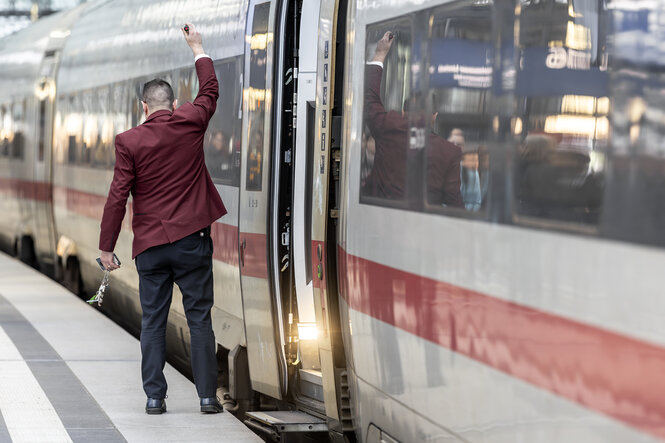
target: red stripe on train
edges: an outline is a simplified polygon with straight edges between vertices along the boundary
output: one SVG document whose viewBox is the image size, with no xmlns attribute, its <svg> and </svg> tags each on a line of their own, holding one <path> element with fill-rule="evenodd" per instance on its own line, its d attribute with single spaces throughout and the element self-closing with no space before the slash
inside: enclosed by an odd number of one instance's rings
<svg viewBox="0 0 665 443">
<path fill-rule="evenodd" d="M 213 240 L 214 248 L 213 258 L 217 260 L 238 267 L 238 227 L 221 223 L 213 223 L 211 227 L 211 236 Z"/>
<path fill-rule="evenodd" d="M 50 201 L 51 197 L 51 184 L 46 182 L 39 182 L 8 178 L 0 178 L 0 193 L 17 198 L 45 202 Z"/>
<path fill-rule="evenodd" d="M 266 235 L 253 233 L 241 232 L 240 236 L 244 242 L 243 255 L 244 260 L 242 270 L 243 276 L 247 276 L 268 279 Z M 214 253 L 213 257 L 217 260 L 227 263 L 234 266 L 239 266 L 239 236 L 238 227 L 218 222 L 212 224 L 211 233 L 214 245 Z"/>
<path fill-rule="evenodd" d="M 106 196 L 58 186 L 54 186 L 53 191 L 54 206 L 65 208 L 80 215 L 101 221 L 106 200 Z M 131 230 L 131 226 L 133 215 L 133 206 L 131 202 L 128 205 L 127 213 L 122 222 L 122 229 Z"/>
<path fill-rule="evenodd" d="M 339 246 L 340 274 L 344 280 L 340 285 L 342 294 L 351 308 L 492 367 L 661 438 L 665 436 L 665 349 L 651 344 L 558 316 L 386 266 L 348 254 Z"/>
<path fill-rule="evenodd" d="M 53 197 L 55 206 L 62 207 L 83 216 L 96 220 L 101 220 L 106 199 L 105 195 L 84 192 L 70 188 L 55 186 L 53 190 Z M 211 234 L 214 244 L 213 258 L 233 266 L 238 266 L 238 227 L 218 222 L 212 225 Z M 267 278 L 267 257 L 265 243 L 266 239 L 265 235 L 253 234 L 243 234 L 246 238 L 246 258 L 243 270 L 244 275 L 262 278 Z M 133 215 L 133 207 L 130 201 L 128 208 L 128 214 L 123 220 L 122 228 L 131 232 L 131 222 Z"/>
</svg>

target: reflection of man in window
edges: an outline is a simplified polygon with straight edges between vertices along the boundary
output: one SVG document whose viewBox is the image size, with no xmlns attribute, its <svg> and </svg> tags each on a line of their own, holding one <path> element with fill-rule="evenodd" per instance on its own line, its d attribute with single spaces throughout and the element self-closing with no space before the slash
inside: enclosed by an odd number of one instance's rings
<svg viewBox="0 0 665 443">
<path fill-rule="evenodd" d="M 369 130 L 366 126 L 363 131 L 362 137 L 361 152 L 361 186 L 365 186 L 367 179 L 373 167 L 374 162 L 375 150 L 375 142 L 374 138 L 370 134 Z"/>
<path fill-rule="evenodd" d="M 408 144 L 409 124 L 406 110 L 400 112 L 386 110 L 383 105 L 380 94 L 384 63 L 394 40 L 392 32 L 386 32 L 377 44 L 375 55 L 366 67 L 365 118 L 375 143 L 375 156 L 373 168 L 367 179 L 363 192 L 367 195 L 397 200 L 404 198 L 406 170 L 406 149 Z M 460 191 L 460 169 L 461 149 L 432 132 L 429 137 L 427 151 L 427 185 L 428 201 L 432 204 L 463 207 Z"/>
<path fill-rule="evenodd" d="M 263 130 L 250 130 L 250 138 L 248 160 L 248 167 L 247 171 L 248 175 L 247 182 L 247 188 L 254 190 L 260 190 L 261 186 L 261 174 L 263 142 Z"/>
<path fill-rule="evenodd" d="M 214 177 L 219 178 L 224 170 L 228 169 L 228 149 L 224 149 L 228 147 L 225 134 L 221 131 L 215 130 L 211 136 L 209 145 L 207 146 L 205 158 L 206 160 L 206 164 L 210 173 Z"/>
</svg>

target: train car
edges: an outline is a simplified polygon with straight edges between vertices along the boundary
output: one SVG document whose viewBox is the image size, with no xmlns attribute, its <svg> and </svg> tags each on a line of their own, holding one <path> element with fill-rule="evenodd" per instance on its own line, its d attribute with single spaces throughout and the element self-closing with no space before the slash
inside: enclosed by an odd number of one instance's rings
<svg viewBox="0 0 665 443">
<path fill-rule="evenodd" d="M 341 315 L 355 423 L 365 441 L 651 441 L 664 438 L 665 413 L 660 375 L 665 361 L 661 267 L 665 266 L 661 221 L 663 216 L 662 91 L 662 46 L 658 43 L 665 4 L 615 1 L 379 1 L 355 1 L 349 6 L 345 76 L 342 185 L 338 250 Z M 451 165 L 438 153 L 442 138 L 453 140 L 461 149 L 459 172 L 462 204 L 441 195 L 441 178 Z M 375 60 L 377 43 L 389 31 L 394 37 L 379 81 L 385 115 L 375 111 L 376 67 L 365 65 Z M 410 105 L 401 127 L 397 122 L 405 104 Z M 373 173 L 385 172 L 379 183 Z"/>
<path fill-rule="evenodd" d="M 208 169 L 230 213 L 213 224 L 215 296 L 213 315 L 224 401 L 266 439 L 287 440 L 297 433 L 312 439 L 372 442 L 501 441 L 654 441 L 665 437 L 665 402 L 660 394 L 665 358 L 660 269 L 664 266 L 663 154 L 662 41 L 665 2 L 554 0 L 302 0 L 144 1 L 98 1 L 50 18 L 1 41 L 0 52 L 0 189 L 3 193 L 0 237 L 4 245 L 83 295 L 95 289 L 102 275 L 96 265 L 99 225 L 114 166 L 113 136 L 143 121 L 139 95 L 143 83 L 158 76 L 171 82 L 179 102 L 191 101 L 199 88 L 191 57 L 178 27 L 187 21 L 195 23 L 214 62 L 222 91 L 204 145 Z M 111 289 L 101 309 L 136 335 L 140 327 L 138 280 L 130 258 L 132 201 L 116 249 L 124 267 L 112 274 Z M 189 338 L 179 293 L 176 289 L 167 331 L 169 359 L 188 373 Z"/>
<path fill-rule="evenodd" d="M 52 211 L 51 186 L 51 148 L 53 103 L 55 91 L 55 76 L 59 60 L 59 53 L 67 36 L 68 30 L 84 8 L 78 7 L 68 12 L 44 19 L 20 33 L 2 39 L 0 45 L 2 72 L 0 79 L 0 191 L 1 195 L 0 243 L 4 249 L 16 254 L 24 261 L 52 275 L 56 271 L 55 236 Z"/>
</svg>

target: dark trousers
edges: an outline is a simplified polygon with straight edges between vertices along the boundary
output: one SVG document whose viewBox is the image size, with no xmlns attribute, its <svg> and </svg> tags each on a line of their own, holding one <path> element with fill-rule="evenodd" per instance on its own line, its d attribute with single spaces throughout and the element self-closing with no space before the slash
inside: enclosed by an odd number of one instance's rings
<svg viewBox="0 0 665 443">
<path fill-rule="evenodd" d="M 174 282 L 178 285 L 183 296 L 183 303 L 191 337 L 191 363 L 195 384 L 199 397 L 214 397 L 216 393 L 217 370 L 216 347 L 211 320 L 211 309 L 214 301 L 212 267 L 212 243 L 208 228 L 190 235 L 173 243 L 152 247 L 136 256 L 136 265 L 139 276 L 139 287 L 142 310 L 142 327 L 140 340 L 142 353 L 142 374 L 144 391 L 148 397 L 157 399 L 166 398 L 167 384 L 163 372 L 165 364 L 166 350 L 165 335 Z"/>
</svg>

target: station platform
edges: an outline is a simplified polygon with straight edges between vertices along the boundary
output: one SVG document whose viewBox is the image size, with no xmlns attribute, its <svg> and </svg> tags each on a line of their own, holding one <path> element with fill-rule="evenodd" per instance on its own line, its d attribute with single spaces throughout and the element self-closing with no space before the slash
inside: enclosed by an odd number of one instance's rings
<svg viewBox="0 0 665 443">
<path fill-rule="evenodd" d="M 203 414 L 199 412 L 199 402 L 193 383 L 167 364 L 165 373 L 169 386 L 166 415 L 147 415 L 144 410 L 146 399 L 142 389 L 140 373 L 140 348 L 138 340 L 96 310 L 55 282 L 7 255 L 0 253 L 0 442 L 200 442 L 260 442 L 264 441 L 229 413 Z"/>
</svg>

